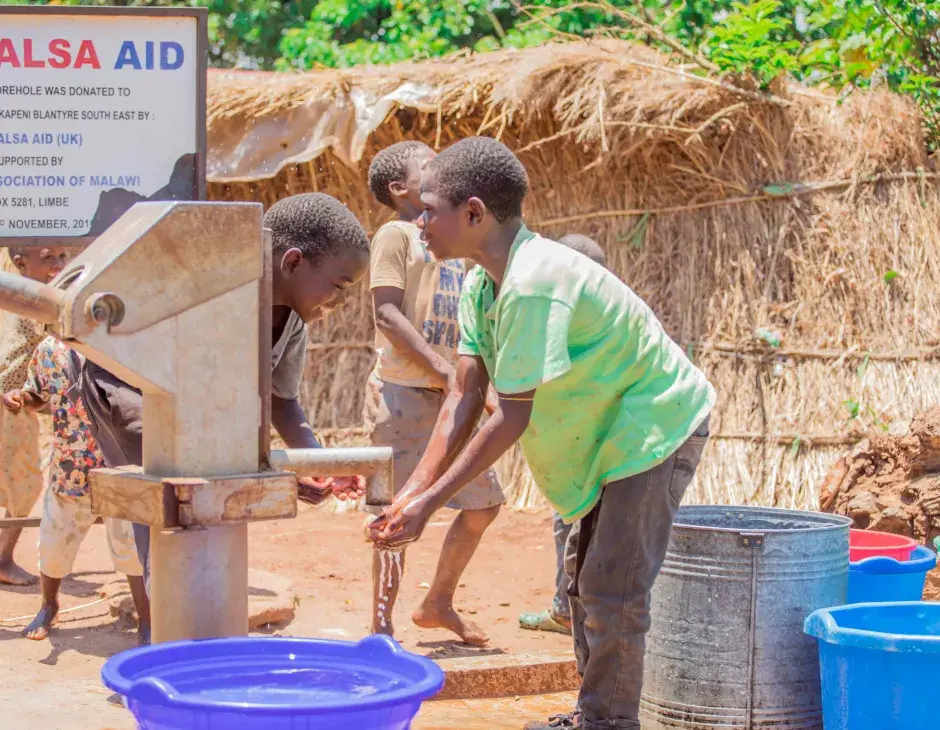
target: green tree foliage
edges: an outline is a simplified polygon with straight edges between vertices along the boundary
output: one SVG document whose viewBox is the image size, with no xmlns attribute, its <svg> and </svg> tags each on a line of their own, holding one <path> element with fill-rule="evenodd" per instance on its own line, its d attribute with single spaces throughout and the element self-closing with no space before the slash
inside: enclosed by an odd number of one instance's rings
<svg viewBox="0 0 940 730">
<path fill-rule="evenodd" d="M 318 4 L 316 0 L 188 0 L 0 0 L 0 5 L 22 4 L 71 6 L 78 5 L 113 6 L 148 6 L 207 7 L 209 11 L 210 60 L 213 66 L 258 69 L 273 69 L 282 56 L 279 46 L 287 30 L 304 26 Z"/>
<path fill-rule="evenodd" d="M 403 60 L 438 57 L 463 50 L 481 51 L 537 45 L 557 37 L 588 37 L 600 34 L 632 38 L 669 51 L 681 46 L 728 74 L 750 73 L 764 88 L 782 73 L 809 83 L 847 90 L 881 84 L 914 97 L 925 111 L 932 138 L 940 136 L 940 0 L 620 0 L 310 0 L 111 0 L 110 5 L 201 5 L 209 8 L 212 63 L 219 66 L 285 70 L 390 63 Z M 106 4 L 105 0 L 51 0 L 53 4 Z"/>
</svg>

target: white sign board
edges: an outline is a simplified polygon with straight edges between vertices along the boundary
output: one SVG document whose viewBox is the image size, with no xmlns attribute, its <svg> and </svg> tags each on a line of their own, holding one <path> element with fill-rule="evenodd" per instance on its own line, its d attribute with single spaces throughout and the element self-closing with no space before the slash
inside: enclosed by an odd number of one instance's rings
<svg viewBox="0 0 940 730">
<path fill-rule="evenodd" d="M 0 7 L 0 237 L 82 237 L 98 235 L 135 202 L 146 200 L 191 200 L 203 197 L 205 129 L 205 14 L 199 11 L 161 9 L 156 12 L 111 8 L 22 7 Z"/>
</svg>

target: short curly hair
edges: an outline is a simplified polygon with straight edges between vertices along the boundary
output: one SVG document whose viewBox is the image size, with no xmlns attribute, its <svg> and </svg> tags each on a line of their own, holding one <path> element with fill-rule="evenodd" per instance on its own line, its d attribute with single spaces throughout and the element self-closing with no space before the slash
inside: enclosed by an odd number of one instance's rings
<svg viewBox="0 0 940 730">
<path fill-rule="evenodd" d="M 461 205 L 472 197 L 479 197 L 499 222 L 522 215 L 522 204 L 528 192 L 528 178 L 524 167 L 510 149 L 497 140 L 486 137 L 470 137 L 457 142 L 443 151 L 430 163 L 429 168 L 434 171 L 441 192 L 451 205 Z"/>
<path fill-rule="evenodd" d="M 415 154 L 421 151 L 433 151 L 426 143 L 418 141 L 403 141 L 385 148 L 376 154 L 369 167 L 369 188 L 373 195 L 379 203 L 389 207 L 394 207 L 389 187 L 392 182 L 401 181 L 406 177 L 408 164 Z"/>
<path fill-rule="evenodd" d="M 263 226 L 273 232 L 273 250 L 280 254 L 292 248 L 298 248 L 306 259 L 314 261 L 343 249 L 369 251 L 369 241 L 363 226 L 348 208 L 332 196 L 322 193 L 305 193 L 283 198 L 270 207 L 264 216 Z"/>
<path fill-rule="evenodd" d="M 76 246 L 73 241 L 54 238 L 45 239 L 41 238 L 25 238 L 21 239 L 15 239 L 17 243 L 7 247 L 8 256 L 11 261 L 17 256 L 29 258 L 34 254 L 46 248 L 66 248 L 70 250 L 70 256 L 76 256 L 84 250 L 85 246 L 83 245 Z M 24 241 L 30 241 L 29 245 Z"/>
<path fill-rule="evenodd" d="M 604 251 L 596 241 L 583 234 L 573 233 L 561 237 L 558 242 L 586 256 L 602 266 L 606 266 L 606 256 Z"/>
</svg>

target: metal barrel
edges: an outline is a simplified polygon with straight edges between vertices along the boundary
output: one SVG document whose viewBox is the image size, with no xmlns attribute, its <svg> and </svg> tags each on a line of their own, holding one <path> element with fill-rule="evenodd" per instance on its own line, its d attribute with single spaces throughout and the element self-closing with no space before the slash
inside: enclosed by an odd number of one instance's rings
<svg viewBox="0 0 940 730">
<path fill-rule="evenodd" d="M 64 298 L 64 292 L 48 285 L 14 274 L 0 271 L 0 308 L 46 324 L 54 324 L 58 322 L 60 309 Z"/>
<path fill-rule="evenodd" d="M 846 599 L 849 563 L 849 519 L 833 515 L 754 507 L 690 506 L 679 509 L 664 564 L 653 589 L 640 717 L 643 730 L 708 730 L 712 728 L 795 730 L 823 730 L 817 642 L 803 633 L 803 620 L 817 608 L 841 605 Z"/>
</svg>

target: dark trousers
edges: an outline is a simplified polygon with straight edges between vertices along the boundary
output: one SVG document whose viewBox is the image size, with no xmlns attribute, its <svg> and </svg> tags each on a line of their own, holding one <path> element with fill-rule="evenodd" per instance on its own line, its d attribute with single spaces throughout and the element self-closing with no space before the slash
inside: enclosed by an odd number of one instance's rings
<svg viewBox="0 0 940 730">
<path fill-rule="evenodd" d="M 141 391 L 129 385 L 91 361 L 77 363 L 77 356 L 71 361 L 74 368 L 80 367 L 80 375 L 76 378 L 80 395 L 98 445 L 108 466 L 142 465 L 142 396 Z M 149 558 L 150 536 L 149 526 L 133 524 L 135 543 L 142 567 L 147 594 L 150 595 L 150 563 Z"/>
<path fill-rule="evenodd" d="M 708 435 L 707 419 L 687 442 L 665 462 L 642 474 L 607 484 L 600 500 L 590 513 L 574 524 L 568 539 L 565 561 L 568 576 L 574 647 L 582 682 L 579 700 L 583 730 L 619 729 L 640 730 L 638 717 L 642 686 L 645 638 L 650 625 L 650 591 L 663 564 L 676 511 L 694 475 Z"/>
<path fill-rule="evenodd" d="M 566 524 L 556 511 L 553 515 L 553 534 L 556 559 L 556 590 L 552 606 L 552 612 L 557 617 L 570 618 L 570 607 L 568 594 L 569 582 L 565 566 L 565 554 L 567 542 L 572 528 L 572 524 Z"/>
<path fill-rule="evenodd" d="M 136 549 L 143 571 L 143 577 L 148 598 L 150 595 L 150 527 L 147 525 L 132 523 Z"/>
</svg>

